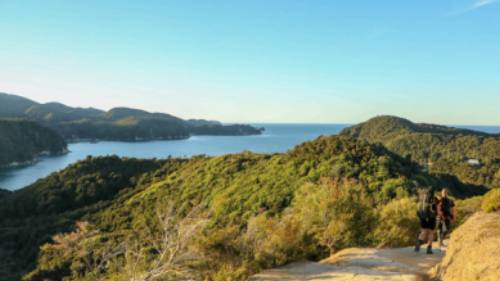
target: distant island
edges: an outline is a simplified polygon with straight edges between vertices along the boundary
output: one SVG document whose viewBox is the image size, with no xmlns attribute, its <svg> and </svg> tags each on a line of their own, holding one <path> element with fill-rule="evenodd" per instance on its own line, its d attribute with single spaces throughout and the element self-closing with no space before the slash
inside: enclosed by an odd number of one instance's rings
<svg viewBox="0 0 500 281">
<path fill-rule="evenodd" d="M 67 147 L 66 143 L 62 137 L 52 130 L 40 125 L 35 122 L 23 120 L 12 120 L 0 119 L 0 167 L 17 166 L 29 164 L 39 156 L 48 155 L 61 154 L 67 152 Z"/>
<path fill-rule="evenodd" d="M 57 102 L 45 103 L 39 103 L 23 97 L 4 93 L 0 93 L 0 118 L 18 118 L 33 121 L 52 129 L 69 142 L 106 140 L 111 141 L 136 141 L 185 139 L 193 135 L 241 136 L 261 134 L 263 129 L 241 124 L 225 125 L 217 121 L 198 119 L 185 120 L 167 113 L 151 113 L 143 110 L 121 107 L 117 107 L 107 111 L 91 108 L 70 107 Z"/>
</svg>

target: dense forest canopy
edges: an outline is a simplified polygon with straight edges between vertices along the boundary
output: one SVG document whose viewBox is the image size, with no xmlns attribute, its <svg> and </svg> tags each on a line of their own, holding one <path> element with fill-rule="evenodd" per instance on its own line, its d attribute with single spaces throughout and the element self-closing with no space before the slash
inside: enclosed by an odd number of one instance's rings
<svg viewBox="0 0 500 281">
<path fill-rule="evenodd" d="M 193 134 L 218 135 L 247 135 L 260 134 L 262 130 L 248 125 L 224 125 L 218 122 L 198 119 L 185 120 L 166 113 L 152 113 L 137 109 L 121 107 L 117 107 L 107 111 L 91 108 L 70 107 L 57 102 L 43 103 L 38 103 L 19 96 L 0 93 L 0 117 L 10 118 L 12 117 L 23 118 L 37 122 L 53 129 L 67 140 L 92 139 L 130 141 L 135 141 L 159 139 L 180 139 L 187 138 Z"/>
<path fill-rule="evenodd" d="M 346 136 L 362 139 L 374 143 L 380 143 L 392 151 L 402 156 L 407 156 L 428 169 L 431 173 L 447 174 L 455 176 L 464 182 L 489 187 L 500 187 L 500 135 L 429 124 L 417 124 L 405 119 L 391 116 L 379 116 L 365 122 L 343 130 L 340 134 Z"/>
<path fill-rule="evenodd" d="M 8 119 L 0 119 L 0 167 L 15 163 L 22 163 L 31 161 L 39 155 L 42 154 L 56 154 L 65 152 L 66 148 L 66 143 L 59 135 L 50 129 L 42 126 L 34 122 L 28 121 Z"/>
<path fill-rule="evenodd" d="M 242 280 L 258 270 L 302 259 L 318 259 L 344 247 L 374 245 L 404 245 L 412 242 L 412 233 L 418 225 L 414 214 L 416 206 L 413 198 L 420 188 L 449 188 L 455 196 L 469 196 L 479 192 L 478 188 L 427 174 L 416 164 L 387 150 L 383 146 L 339 136 L 320 138 L 300 145 L 284 154 L 268 154 L 241 153 L 215 157 L 199 156 L 188 159 L 142 160 L 107 157 L 87 158 L 28 187 L 0 196 L 0 250 L 5 257 L 0 262 L 0 280 L 13 280 L 24 274 L 24 280 L 128 280 L 133 276 L 140 276 L 146 280 L 180 280 L 190 278 L 197 280 Z"/>
</svg>

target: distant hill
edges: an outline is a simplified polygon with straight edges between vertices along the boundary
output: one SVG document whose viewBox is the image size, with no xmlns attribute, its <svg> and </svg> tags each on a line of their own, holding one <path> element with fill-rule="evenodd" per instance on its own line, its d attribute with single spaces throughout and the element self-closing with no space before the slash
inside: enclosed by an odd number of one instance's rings
<svg viewBox="0 0 500 281">
<path fill-rule="evenodd" d="M 160 139 L 180 139 L 187 138 L 193 134 L 216 135 L 245 135 L 260 134 L 261 130 L 248 125 L 223 125 L 219 122 L 200 119 L 185 120 L 166 113 L 152 113 L 134 108 L 117 107 L 107 111 L 91 108 L 84 108 L 72 107 L 56 102 L 41 104 L 22 97 L 8 94 L 0 93 L 0 117 L 8 117 L 23 118 L 37 122 L 53 129 L 66 139 L 71 140 L 93 139 L 106 140 L 136 141 Z"/>
<path fill-rule="evenodd" d="M 319 138 L 299 145 L 287 153 L 271 154 L 240 153 L 214 157 L 172 158 L 161 160 L 142 160 L 112 157 L 89 157 L 24 188 L 0 198 L 0 230 L 0 250 L 4 258 L 0 259 L 1 280 L 28 280 L 94 280 L 97 273 L 101 280 L 132 280 L 130 273 L 150 281 L 149 274 L 159 274 L 167 280 L 240 280 L 262 269 L 277 266 L 291 261 L 326 257 L 336 249 L 358 246 L 375 246 L 388 239 L 393 243 L 412 243 L 418 227 L 415 214 L 416 204 L 410 198 L 421 186 L 448 187 L 455 196 L 474 194 L 478 189 L 459 183 L 455 185 L 419 170 L 416 164 L 389 151 L 382 146 L 340 136 Z"/>
<path fill-rule="evenodd" d="M 66 143 L 57 133 L 32 121 L 0 119 L 0 166 L 12 165 L 25 163 L 31 161 L 39 155 L 42 154 L 47 154 L 45 155 L 63 153 L 66 149 Z"/>
<path fill-rule="evenodd" d="M 222 125 L 222 123 L 218 121 L 213 120 L 195 119 L 187 119 L 189 120 L 185 120 L 192 126 L 209 126 L 218 125 Z"/>
<path fill-rule="evenodd" d="M 92 108 L 73 108 L 60 103 L 52 102 L 51 103 L 39 104 L 33 105 L 26 110 L 24 114 L 27 118 L 44 122 L 51 123 L 58 122 L 71 121 L 76 119 L 89 118 L 87 119 L 97 118 L 106 112 Z"/>
<path fill-rule="evenodd" d="M 261 134 L 259 133 L 265 129 L 261 128 L 254 128 L 253 126 L 247 125 L 236 124 L 234 125 L 204 125 L 192 126 L 190 130 L 193 135 L 207 135 L 230 136 L 237 136 L 250 135 Z"/>
<path fill-rule="evenodd" d="M 150 113 L 146 111 L 137 109 L 122 107 L 117 107 L 111 109 L 104 114 L 105 118 L 116 121 L 121 119 L 133 117 L 134 118 L 153 118 L 162 119 L 180 122 L 186 122 L 179 118 L 169 114 L 163 113 Z"/>
<path fill-rule="evenodd" d="M 470 130 L 430 124 L 414 123 L 406 119 L 392 116 L 379 116 L 357 125 L 344 129 L 340 135 L 366 140 L 373 143 L 380 143 L 402 156 L 409 157 L 427 168 L 430 172 L 454 175 L 464 182 L 491 187 L 500 187 L 500 134 L 491 134 Z"/>
<path fill-rule="evenodd" d="M 8 195 L 11 194 L 11 191 L 5 189 L 1 189 L 0 187 L 0 199 L 3 197 Z"/>
<path fill-rule="evenodd" d="M 0 118 L 13 117 L 24 117 L 26 111 L 32 106 L 37 105 L 37 103 L 24 97 L 3 93 L 0 92 Z"/>
</svg>

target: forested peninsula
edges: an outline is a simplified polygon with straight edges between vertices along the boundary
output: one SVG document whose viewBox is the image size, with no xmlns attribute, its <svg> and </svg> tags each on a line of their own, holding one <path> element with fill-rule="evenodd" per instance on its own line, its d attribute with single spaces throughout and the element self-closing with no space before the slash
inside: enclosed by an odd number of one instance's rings
<svg viewBox="0 0 500 281">
<path fill-rule="evenodd" d="M 107 111 L 94 108 L 71 107 L 57 102 L 39 103 L 23 97 L 15 95 L 0 93 L 0 118 L 20 118 L 36 122 L 52 129 L 68 141 L 96 141 L 100 140 L 119 141 L 139 141 L 184 139 L 194 135 L 240 136 L 261 134 L 264 129 L 242 124 L 226 125 L 219 122 L 200 119 L 191 119 L 187 120 L 165 113 L 153 113 L 138 109 L 122 107 L 113 108 Z"/>
<path fill-rule="evenodd" d="M 39 156 L 61 154 L 67 152 L 67 147 L 66 143 L 62 137 L 52 130 L 36 123 L 31 121 L 21 120 L 0 119 L 0 167 L 10 167 L 29 164 Z"/>
</svg>

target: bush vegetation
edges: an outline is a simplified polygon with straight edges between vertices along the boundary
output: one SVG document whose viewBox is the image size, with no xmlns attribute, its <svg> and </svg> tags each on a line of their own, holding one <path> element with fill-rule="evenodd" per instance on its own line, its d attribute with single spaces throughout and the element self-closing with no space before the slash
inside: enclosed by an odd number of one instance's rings
<svg viewBox="0 0 500 281">
<path fill-rule="evenodd" d="M 483 200 L 483 196 L 475 196 L 473 197 L 461 200 L 457 200 L 455 201 L 456 213 L 457 217 L 456 219 L 455 226 L 458 226 L 465 222 L 470 216 L 477 212 L 481 210 L 481 205 Z"/>
<path fill-rule="evenodd" d="M 0 210 L 0 249 L 7 258 L 0 261 L 0 268 L 7 272 L 0 279 L 13 280 L 24 274 L 24 280 L 131 280 L 133 275 L 138 280 L 243 280 L 254 272 L 300 259 L 319 260 L 342 248 L 355 246 L 405 245 L 413 241 L 417 227 L 414 197 L 419 187 L 447 187 L 458 197 L 476 188 L 441 179 L 422 172 L 416 164 L 389 151 L 382 146 L 343 137 L 320 137 L 314 141 L 303 143 L 287 153 L 267 155 L 244 153 L 213 157 L 199 156 L 188 159 L 142 160 L 113 157 L 88 158 L 31 186 L 0 198 L 0 206 L 9 206 Z"/>
<path fill-rule="evenodd" d="M 393 247 L 400 246 L 406 246 L 414 243 L 416 233 L 418 233 L 420 228 L 418 219 L 416 215 L 417 203 L 413 198 L 404 197 L 406 198 L 395 199 L 384 206 L 382 206 L 379 215 L 379 220 L 375 229 L 375 236 L 379 246 L 389 246 Z"/>
<path fill-rule="evenodd" d="M 475 131 L 428 124 L 416 124 L 406 119 L 389 116 L 379 116 L 365 122 L 343 130 L 340 135 L 363 139 L 373 143 L 381 143 L 392 151 L 404 157 L 408 157 L 417 162 L 432 173 L 437 174 L 453 175 L 463 182 L 491 188 L 500 187 L 500 135 L 494 135 Z M 479 160 L 479 164 L 467 162 L 471 159 Z"/>
<path fill-rule="evenodd" d="M 481 205 L 481 209 L 487 212 L 489 212 L 500 211 L 500 189 L 494 189 L 485 194 Z"/>
<path fill-rule="evenodd" d="M 20 120 L 8 119 L 0 119 L 0 168 L 15 162 L 21 163 L 31 161 L 41 153 L 52 154 L 63 153 L 66 149 L 66 143 L 62 138 L 53 131 L 49 129 L 32 122 Z"/>
</svg>

